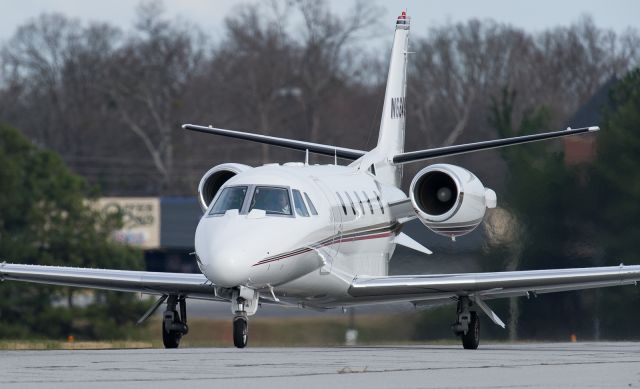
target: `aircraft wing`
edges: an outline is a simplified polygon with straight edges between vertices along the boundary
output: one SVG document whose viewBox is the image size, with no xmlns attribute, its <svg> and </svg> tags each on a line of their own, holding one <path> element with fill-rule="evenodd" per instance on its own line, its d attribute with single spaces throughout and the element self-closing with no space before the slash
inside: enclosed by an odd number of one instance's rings
<svg viewBox="0 0 640 389">
<path fill-rule="evenodd" d="M 349 294 L 365 301 L 377 302 L 388 301 L 410 301 L 435 300 L 465 296 L 486 299 L 520 296 L 630 284 L 640 281 L 640 265 L 626 266 L 621 266 L 521 271 L 451 274 L 394 276 L 382 277 L 359 277 L 354 279 L 349 289 Z"/>
<path fill-rule="evenodd" d="M 177 294 L 195 298 L 214 300 L 227 300 L 216 296 L 213 284 L 203 274 L 174 273 L 116 270 L 81 268 L 33 265 L 12 264 L 2 263 L 0 267 L 0 279 L 21 281 L 37 283 L 128 292 L 137 292 L 160 295 Z"/>
<path fill-rule="evenodd" d="M 367 153 L 364 151 L 358 150 L 308 142 L 257 134 L 232 130 L 189 124 L 184 124 L 181 128 L 189 130 L 216 135 L 251 141 L 255 142 L 304 151 L 307 150 L 313 153 L 338 157 L 350 160 L 356 160 Z"/>
</svg>

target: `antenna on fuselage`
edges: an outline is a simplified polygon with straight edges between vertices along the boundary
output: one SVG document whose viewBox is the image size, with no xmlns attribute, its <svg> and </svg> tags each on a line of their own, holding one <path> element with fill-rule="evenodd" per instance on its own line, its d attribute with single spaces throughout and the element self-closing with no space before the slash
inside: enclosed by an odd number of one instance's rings
<svg viewBox="0 0 640 389">
<path fill-rule="evenodd" d="M 305 152 L 305 165 L 308 166 L 309 164 L 309 149 L 306 149 Z"/>
</svg>

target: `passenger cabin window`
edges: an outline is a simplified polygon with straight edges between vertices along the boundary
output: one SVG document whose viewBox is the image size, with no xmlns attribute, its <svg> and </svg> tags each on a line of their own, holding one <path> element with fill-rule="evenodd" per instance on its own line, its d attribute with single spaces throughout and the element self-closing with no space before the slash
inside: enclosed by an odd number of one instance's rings
<svg viewBox="0 0 640 389">
<path fill-rule="evenodd" d="M 257 186 L 254 193 L 249 211 L 256 209 L 264 210 L 267 215 L 281 215 L 288 216 L 292 215 L 291 203 L 290 202 L 289 192 L 286 188 Z"/>
<path fill-rule="evenodd" d="M 372 215 L 374 214 L 374 210 L 371 202 L 368 195 L 363 190 L 362 194 L 363 193 L 364 198 L 366 198 L 368 205 L 370 209 L 370 211 Z"/>
<path fill-rule="evenodd" d="M 222 215 L 229 210 L 236 209 L 239 211 L 241 210 L 248 188 L 245 186 L 240 186 L 236 187 L 230 187 L 224 188 L 208 215 Z"/>
<path fill-rule="evenodd" d="M 304 217 L 309 217 L 309 213 L 307 209 L 301 194 L 299 190 L 292 190 L 295 210 L 297 215 Z"/>
<path fill-rule="evenodd" d="M 383 215 L 384 213 L 384 208 L 379 195 L 378 193 L 374 192 L 374 193 L 376 197 L 381 211 Z"/>
<path fill-rule="evenodd" d="M 356 215 L 356 210 L 352 199 L 348 193 L 348 192 L 345 191 L 345 194 L 350 203 L 353 214 L 354 215 Z"/>
<path fill-rule="evenodd" d="M 365 210 L 363 202 L 355 190 L 354 193 L 354 194 L 359 204 L 363 215 L 365 214 Z"/>
<path fill-rule="evenodd" d="M 307 201 L 307 203 L 311 212 L 311 214 L 316 215 L 318 215 L 318 213 L 315 207 L 307 193 L 305 191 L 304 195 Z"/>
<path fill-rule="evenodd" d="M 347 215 L 347 209 L 342 197 L 341 196 L 337 191 L 336 194 L 338 197 L 342 206 L 343 211 L 344 215 Z"/>
</svg>

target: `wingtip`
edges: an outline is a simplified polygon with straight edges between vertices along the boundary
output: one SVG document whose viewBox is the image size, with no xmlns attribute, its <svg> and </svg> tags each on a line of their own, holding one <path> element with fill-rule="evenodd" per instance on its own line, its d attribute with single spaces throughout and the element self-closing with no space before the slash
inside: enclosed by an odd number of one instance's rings
<svg viewBox="0 0 640 389">
<path fill-rule="evenodd" d="M 180 127 L 183 129 L 187 129 L 190 124 L 184 124 Z"/>
<path fill-rule="evenodd" d="M 592 126 L 588 128 L 588 131 L 592 132 L 597 131 L 601 130 L 600 129 L 600 127 L 598 126 Z"/>
</svg>

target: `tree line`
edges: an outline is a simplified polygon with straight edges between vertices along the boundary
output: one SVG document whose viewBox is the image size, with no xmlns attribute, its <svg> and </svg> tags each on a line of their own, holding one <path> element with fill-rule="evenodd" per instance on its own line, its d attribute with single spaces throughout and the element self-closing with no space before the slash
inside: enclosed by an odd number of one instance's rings
<svg viewBox="0 0 640 389">
<path fill-rule="evenodd" d="M 393 21 L 381 19 L 380 8 L 366 1 L 354 1 L 352 11 L 339 16 L 323 1 L 299 0 L 292 2 L 277 1 L 239 6 L 225 18 L 222 36 L 214 36 L 193 24 L 166 16 L 161 2 L 144 2 L 139 5 L 135 22 L 127 31 L 105 23 L 87 23 L 59 14 L 44 14 L 21 25 L 1 50 L 0 120 L 21 129 L 36 144 L 59 152 L 67 164 L 108 195 L 192 195 L 201 175 L 212 165 L 231 160 L 252 164 L 303 159 L 299 153 L 185 132 L 179 128 L 182 123 L 199 123 L 362 149 L 372 149 L 376 139 L 387 69 Z M 488 19 L 435 26 L 426 31 L 412 31 L 407 103 L 407 149 L 425 148 L 496 137 L 496 130 L 487 119 L 491 100 L 505 88 L 518 92 L 513 114 L 520 119 L 533 105 L 546 105 L 550 112 L 549 126 L 557 128 L 606 81 L 623 74 L 639 62 L 640 35 L 633 29 L 620 34 L 599 27 L 586 15 L 570 25 L 533 33 Z M 457 161 L 471 162 L 491 181 L 500 181 L 492 171 L 505 171 L 499 153 L 488 152 L 480 156 L 459 157 Z M 371 39 L 387 42 L 384 46 L 368 44 Z M 410 177 L 417 167 L 410 165 L 405 172 Z"/>
</svg>

